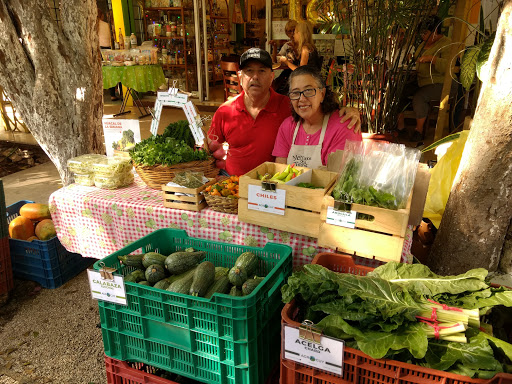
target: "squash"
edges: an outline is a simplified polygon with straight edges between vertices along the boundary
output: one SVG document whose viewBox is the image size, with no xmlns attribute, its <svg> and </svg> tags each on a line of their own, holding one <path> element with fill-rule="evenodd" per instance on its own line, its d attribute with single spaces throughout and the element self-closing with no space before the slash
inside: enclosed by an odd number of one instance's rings
<svg viewBox="0 0 512 384">
<path fill-rule="evenodd" d="M 123 265 L 130 266 L 140 269 L 144 268 L 142 261 L 143 254 L 130 254 L 128 255 L 124 255 L 116 257 L 121 261 Z"/>
<path fill-rule="evenodd" d="M 264 279 L 263 277 L 259 277 L 255 276 L 254 278 L 246 280 L 242 286 L 242 292 L 244 296 L 246 296 L 253 292 L 254 290 Z"/>
<path fill-rule="evenodd" d="M 163 266 L 158 264 L 153 264 L 149 266 L 148 266 L 145 272 L 145 277 L 148 282 L 152 284 L 156 283 L 166 277 L 165 272 L 165 270 Z"/>
<path fill-rule="evenodd" d="M 26 240 L 34 235 L 34 225 L 31 220 L 23 216 L 18 216 L 10 222 L 8 230 L 9 232 L 9 236 L 13 239 Z"/>
<path fill-rule="evenodd" d="M 193 278 L 194 278 L 195 268 L 194 268 L 182 274 L 180 278 L 171 283 L 171 285 L 165 290 L 172 292 L 184 294 L 189 294 L 190 288 L 192 284 Z"/>
<path fill-rule="evenodd" d="M 228 278 L 229 280 L 234 286 L 241 287 L 245 281 L 246 281 L 248 276 L 243 267 L 236 267 L 236 266 L 232 268 L 231 269 L 228 274 Z"/>
<path fill-rule="evenodd" d="M 243 296 L 242 290 L 238 288 L 235 286 L 233 286 L 230 291 L 229 294 L 230 296 L 234 296 L 238 297 Z"/>
<path fill-rule="evenodd" d="M 229 272 L 229 268 L 225 267 L 215 267 L 215 280 L 222 276 L 227 276 Z"/>
<path fill-rule="evenodd" d="M 243 253 L 239 256 L 235 262 L 234 266 L 237 267 L 242 267 L 245 271 L 247 274 L 247 276 L 251 276 L 256 272 L 259 262 L 259 260 L 257 256 L 253 253 L 248 251 Z"/>
<path fill-rule="evenodd" d="M 195 296 L 203 297 L 215 280 L 215 268 L 214 264 L 208 261 L 203 261 L 195 270 L 194 277 L 189 291 L 190 295 Z"/>
<path fill-rule="evenodd" d="M 32 242 L 30 241 L 36 240 L 40 240 L 36 237 L 38 236 L 32 236 L 28 238 L 27 241 Z"/>
<path fill-rule="evenodd" d="M 23 205 L 20 209 L 19 214 L 29 219 L 36 221 L 41 221 L 45 219 L 51 219 L 51 217 L 49 209 L 49 205 L 45 204 L 32 203 L 28 203 Z"/>
<path fill-rule="evenodd" d="M 153 287 L 159 289 L 166 290 L 169 286 L 172 283 L 167 279 L 169 278 L 165 278 L 161 280 L 160 280 L 156 283 L 155 283 Z"/>
<path fill-rule="evenodd" d="M 208 290 L 204 296 L 205 298 L 209 298 L 215 293 L 220 293 L 224 294 L 228 292 L 230 284 L 228 277 L 224 275 L 216 279 L 212 285 L 210 286 Z"/>
<path fill-rule="evenodd" d="M 147 286 L 151 286 L 151 283 L 146 280 L 141 280 L 143 281 L 138 282 L 138 284 Z"/>
<path fill-rule="evenodd" d="M 171 254 L 166 258 L 165 263 L 165 268 L 172 274 L 180 274 L 185 272 L 195 267 L 198 263 L 202 261 L 206 255 L 206 253 L 202 251 L 179 251 Z"/>
<path fill-rule="evenodd" d="M 35 235 L 41 240 L 45 241 L 50 239 L 56 236 L 56 233 L 53 221 L 50 219 L 44 219 L 37 224 L 35 228 Z"/>
<path fill-rule="evenodd" d="M 165 261 L 167 256 L 160 254 L 156 252 L 149 252 L 145 254 L 144 254 L 142 258 L 142 263 L 144 267 L 145 268 L 146 268 L 153 264 L 157 264 L 163 266 L 164 266 Z"/>
<path fill-rule="evenodd" d="M 145 275 L 144 271 L 138 269 L 136 270 L 135 270 L 125 276 L 124 277 L 124 282 L 133 282 L 135 283 L 145 280 Z"/>
</svg>

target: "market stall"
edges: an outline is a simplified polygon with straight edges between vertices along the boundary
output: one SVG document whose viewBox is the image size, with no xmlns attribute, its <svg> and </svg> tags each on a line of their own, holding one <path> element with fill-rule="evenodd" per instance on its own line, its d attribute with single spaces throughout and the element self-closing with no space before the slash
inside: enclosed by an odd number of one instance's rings
<svg viewBox="0 0 512 384">
<path fill-rule="evenodd" d="M 204 209 L 198 212 L 167 208 L 163 204 L 162 192 L 148 187 L 137 175 L 133 184 L 124 188 L 113 190 L 102 189 L 74 184 L 56 191 L 50 197 L 50 204 L 52 208 L 52 218 L 59 229 L 58 236 L 62 243 L 69 251 L 79 253 L 86 257 L 101 259 L 148 234 L 160 228 L 173 228 L 186 230 L 189 236 L 232 244 L 262 247 L 269 242 L 287 244 L 293 248 L 293 262 L 295 267 L 311 262 L 315 254 L 330 250 L 318 246 L 317 239 L 303 235 L 272 229 L 272 222 L 265 227 L 240 221 L 237 214 L 220 213 L 210 209 Z M 412 240 L 412 231 L 407 234 L 402 257 L 403 262 L 410 259 L 409 251 Z M 361 262 L 372 263 L 371 259 L 361 258 Z"/>
</svg>

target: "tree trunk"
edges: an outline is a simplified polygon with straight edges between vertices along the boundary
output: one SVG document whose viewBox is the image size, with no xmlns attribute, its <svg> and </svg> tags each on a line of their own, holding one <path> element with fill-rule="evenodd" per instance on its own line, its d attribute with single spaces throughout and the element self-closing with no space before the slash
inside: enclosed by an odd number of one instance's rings
<svg viewBox="0 0 512 384">
<path fill-rule="evenodd" d="M 497 269 L 504 251 L 505 238 L 510 229 L 512 214 L 512 15 L 512 0 L 507 0 L 499 21 L 495 40 L 487 64 L 488 72 L 483 81 L 482 88 L 471 129 L 463 154 L 461 162 L 431 254 L 429 263 L 432 269 L 439 273 L 446 274 L 462 273 L 472 268 L 482 267 L 494 272 Z"/>
<path fill-rule="evenodd" d="M 0 83 L 41 147 L 48 155 L 57 168 L 65 186 L 70 182 L 70 176 L 66 164 L 69 158 L 86 153 L 104 153 L 103 134 L 101 120 L 103 113 L 101 61 L 97 29 L 97 9 L 95 0 L 71 1 L 60 2 L 60 26 L 51 18 L 47 2 L 39 0 L 26 1 L 8 0 L 0 0 Z"/>
</svg>

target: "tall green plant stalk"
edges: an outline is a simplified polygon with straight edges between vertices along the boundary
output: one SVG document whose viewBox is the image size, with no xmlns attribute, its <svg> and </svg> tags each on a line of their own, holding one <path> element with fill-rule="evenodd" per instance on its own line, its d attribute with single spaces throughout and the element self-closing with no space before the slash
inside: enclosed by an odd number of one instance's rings
<svg viewBox="0 0 512 384">
<path fill-rule="evenodd" d="M 370 133 L 382 133 L 395 129 L 399 112 L 399 99 L 414 64 L 412 57 L 415 47 L 420 41 L 420 27 L 423 20 L 434 12 L 435 2 L 420 0 L 345 0 L 339 1 L 319 0 L 317 10 L 320 19 L 319 26 L 323 33 L 340 34 L 344 31 L 349 31 L 348 39 L 342 39 L 345 52 L 349 55 L 344 66 L 343 85 L 340 91 L 346 104 L 358 107 L 361 111 L 363 127 Z M 354 71 L 351 75 L 347 72 L 353 67 Z"/>
</svg>

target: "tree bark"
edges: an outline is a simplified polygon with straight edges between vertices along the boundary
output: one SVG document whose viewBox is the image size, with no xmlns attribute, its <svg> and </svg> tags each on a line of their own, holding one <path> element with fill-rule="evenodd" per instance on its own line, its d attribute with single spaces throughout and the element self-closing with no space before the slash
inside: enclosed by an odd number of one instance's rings
<svg viewBox="0 0 512 384">
<path fill-rule="evenodd" d="M 104 144 L 101 120 L 103 113 L 101 59 L 97 29 L 97 9 L 95 0 L 71 1 L 60 2 L 61 24 L 57 25 L 51 17 L 46 1 L 34 0 L 30 1 L 0 0 L 0 83 L 41 147 L 48 155 L 57 168 L 64 185 L 70 183 L 70 176 L 66 164 L 69 158 L 86 153 L 104 153 Z"/>
<path fill-rule="evenodd" d="M 489 58 L 487 76 L 483 80 L 482 88 L 471 129 L 463 154 L 457 175 L 431 252 L 429 266 L 438 273 L 447 274 L 461 273 L 472 268 L 482 267 L 492 271 L 497 270 L 504 251 L 505 237 L 510 229 L 512 214 L 512 17 L 512 0 L 506 0 L 498 25 L 496 36 Z"/>
</svg>

